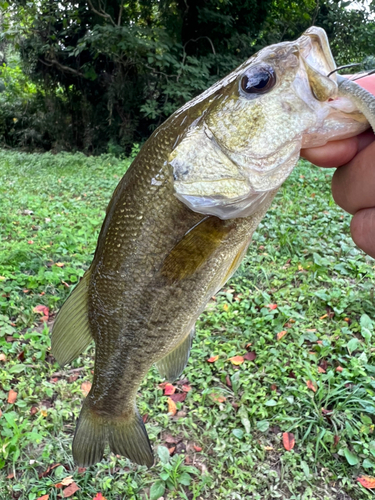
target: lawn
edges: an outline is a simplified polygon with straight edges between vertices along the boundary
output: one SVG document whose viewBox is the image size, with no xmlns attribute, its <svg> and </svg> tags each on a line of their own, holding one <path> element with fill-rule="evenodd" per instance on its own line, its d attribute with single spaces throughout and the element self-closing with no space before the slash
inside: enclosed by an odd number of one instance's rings
<svg viewBox="0 0 375 500">
<path fill-rule="evenodd" d="M 199 321 L 189 363 L 180 381 L 167 388 L 155 369 L 151 370 L 140 388 L 137 402 L 155 451 L 156 465 L 150 470 L 108 453 L 102 463 L 86 469 L 75 468 L 71 455 L 71 445 L 76 419 L 93 373 L 93 347 L 62 370 L 50 354 L 50 331 L 57 311 L 90 264 L 107 203 L 131 160 L 120 160 L 108 155 L 94 158 L 78 154 L 34 154 L 0 151 L 0 411 L 0 498 L 30 500 L 67 498 L 80 500 L 175 499 L 362 499 L 373 498 L 373 490 L 362 486 L 357 478 L 375 475 L 375 387 L 373 357 L 375 350 L 374 324 L 374 261 L 358 250 L 349 236 L 350 217 L 335 205 L 330 194 L 330 172 L 302 162 L 281 189 L 272 207 L 258 229 L 247 255 L 235 276 L 211 301 Z"/>
</svg>

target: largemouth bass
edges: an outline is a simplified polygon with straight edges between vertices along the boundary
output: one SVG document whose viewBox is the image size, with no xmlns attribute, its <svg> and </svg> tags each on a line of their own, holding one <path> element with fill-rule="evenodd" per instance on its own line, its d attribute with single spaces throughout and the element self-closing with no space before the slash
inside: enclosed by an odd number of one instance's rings
<svg viewBox="0 0 375 500">
<path fill-rule="evenodd" d="M 171 382 L 179 377 L 187 363 L 196 321 L 210 299 L 236 271 L 247 249 L 254 231 L 269 207 L 278 189 L 297 163 L 301 147 L 321 145 L 330 140 L 353 136 L 367 128 L 367 120 L 351 101 L 342 97 L 337 99 L 338 87 L 335 74 L 327 76 L 335 67 L 325 32 L 319 28 L 310 28 L 298 41 L 281 43 L 263 49 L 222 80 L 177 111 L 151 135 L 117 187 L 109 204 L 91 266 L 58 314 L 52 334 L 52 352 L 61 366 L 73 360 L 94 340 L 96 347 L 93 385 L 84 402 L 73 441 L 73 458 L 79 466 L 88 466 L 101 460 L 107 442 L 113 453 L 124 455 L 136 463 L 152 466 L 153 455 L 145 427 L 136 407 L 136 395 L 141 381 L 155 362 L 161 375 Z"/>
</svg>

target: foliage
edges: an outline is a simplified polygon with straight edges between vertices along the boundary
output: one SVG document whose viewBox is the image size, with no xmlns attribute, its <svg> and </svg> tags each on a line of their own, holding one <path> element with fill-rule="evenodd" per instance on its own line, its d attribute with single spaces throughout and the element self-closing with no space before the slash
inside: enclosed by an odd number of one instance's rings
<svg viewBox="0 0 375 500">
<path fill-rule="evenodd" d="M 197 0 L 131 0 L 125 3 L 119 0 L 81 0 L 28 2 L 17 0 L 0 3 L 3 14 L 3 38 L 8 44 L 8 52 L 21 54 L 23 74 L 18 78 L 34 82 L 37 95 L 21 100 L 8 94 L 3 96 L 3 101 L 9 102 L 0 115 L 0 132 L 6 145 L 59 150 L 81 150 L 87 153 L 128 152 L 135 141 L 142 141 L 178 107 L 207 88 L 265 45 L 295 39 L 312 24 L 323 26 L 328 32 L 334 54 L 340 63 L 356 61 L 374 53 L 374 25 L 368 10 L 362 8 L 364 1 L 349 10 L 348 3 L 335 0 L 299 0 L 291 3 L 280 0 L 209 0 L 203 3 Z"/>
<path fill-rule="evenodd" d="M 373 261 L 355 248 L 350 236 L 350 216 L 343 214 L 330 197 L 330 174 L 304 162 L 287 181 L 257 231 L 243 264 L 225 288 L 216 295 L 200 318 L 190 360 L 181 380 L 167 390 L 155 369 L 151 370 L 139 390 L 138 404 L 155 451 L 156 464 L 150 471 L 110 454 L 99 464 L 87 469 L 74 468 L 71 455 L 72 436 L 86 386 L 92 378 L 93 349 L 81 355 L 68 367 L 61 369 L 50 354 L 50 331 L 55 314 L 90 263 L 108 199 L 130 162 L 107 155 L 86 158 L 83 154 L 28 154 L 2 151 L 0 155 L 0 195 L 2 202 L 0 273 L 0 348 L 1 408 L 0 429 L 2 452 L 0 464 L 0 498 L 35 500 L 47 494 L 54 500 L 62 491 L 54 485 L 73 481 L 79 488 L 74 497 L 78 500 L 103 496 L 108 500 L 153 498 L 164 489 L 164 498 L 259 499 L 283 498 L 308 499 L 349 498 L 360 500 L 373 497 L 355 478 L 375 474 L 374 405 L 374 317 L 375 313 Z M 285 448 L 283 433 L 294 433 L 294 447 Z M 175 399 L 175 416 L 168 414 L 168 398 Z"/>
</svg>

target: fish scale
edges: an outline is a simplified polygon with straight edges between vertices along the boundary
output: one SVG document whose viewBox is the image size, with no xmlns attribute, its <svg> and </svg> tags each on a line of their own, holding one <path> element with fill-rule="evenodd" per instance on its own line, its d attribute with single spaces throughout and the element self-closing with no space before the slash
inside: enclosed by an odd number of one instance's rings
<svg viewBox="0 0 375 500">
<path fill-rule="evenodd" d="M 79 466 L 88 466 L 102 459 L 106 443 L 115 454 L 122 454 L 138 464 L 152 466 L 153 456 L 145 427 L 135 405 L 138 387 L 154 362 L 166 380 L 172 381 L 180 375 L 188 360 L 196 321 L 210 299 L 234 273 L 247 249 L 253 233 L 269 207 L 279 187 L 295 166 L 302 143 L 307 144 L 311 135 L 316 146 L 319 142 L 357 134 L 369 125 L 360 112 L 341 112 L 330 103 L 337 95 L 336 76 L 325 77 L 334 67 L 325 32 L 318 28 L 312 28 L 298 40 L 275 45 L 264 49 L 211 88 L 176 112 L 152 134 L 117 187 L 109 204 L 92 264 L 57 316 L 52 335 L 52 351 L 60 364 L 68 363 L 81 353 L 93 338 L 96 346 L 94 375 L 91 389 L 83 404 L 73 442 L 73 458 Z M 243 78 L 259 83 L 244 92 L 242 82 Z"/>
</svg>

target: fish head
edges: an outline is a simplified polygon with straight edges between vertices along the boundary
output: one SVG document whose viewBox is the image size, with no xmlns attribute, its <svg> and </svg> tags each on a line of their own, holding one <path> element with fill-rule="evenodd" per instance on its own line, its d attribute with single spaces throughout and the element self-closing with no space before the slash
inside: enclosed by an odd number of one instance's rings
<svg viewBox="0 0 375 500">
<path fill-rule="evenodd" d="M 329 74 L 336 68 L 325 31 L 320 28 L 312 27 L 294 42 L 285 42 L 264 48 L 229 75 L 182 108 L 176 115 L 181 116 L 190 109 L 198 110 L 198 116 L 190 125 L 170 155 L 168 161 L 173 171 L 175 196 L 193 210 L 203 214 L 215 215 L 223 219 L 249 216 L 259 209 L 280 186 L 292 171 L 298 160 L 302 147 L 312 147 L 324 144 L 328 141 L 356 135 L 368 127 L 367 121 L 349 100 L 337 97 L 338 89 L 335 73 Z"/>
</svg>

